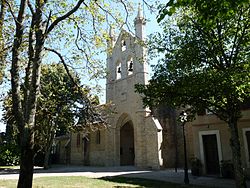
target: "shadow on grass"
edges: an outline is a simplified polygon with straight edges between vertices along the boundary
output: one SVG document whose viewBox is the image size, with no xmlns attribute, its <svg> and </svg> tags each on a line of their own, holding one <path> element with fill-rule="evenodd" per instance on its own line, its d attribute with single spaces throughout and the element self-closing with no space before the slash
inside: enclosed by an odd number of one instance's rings
<svg viewBox="0 0 250 188">
<path fill-rule="evenodd" d="M 169 182 L 152 180 L 139 178 L 129 178 L 117 176 L 113 176 L 111 177 L 107 177 L 99 178 L 99 179 L 111 182 L 131 184 L 131 186 L 115 186 L 112 188 L 126 188 L 137 187 L 154 188 L 177 188 L 181 187 L 194 188 L 201 188 L 201 186 L 193 185 L 188 185 L 172 183 Z"/>
</svg>

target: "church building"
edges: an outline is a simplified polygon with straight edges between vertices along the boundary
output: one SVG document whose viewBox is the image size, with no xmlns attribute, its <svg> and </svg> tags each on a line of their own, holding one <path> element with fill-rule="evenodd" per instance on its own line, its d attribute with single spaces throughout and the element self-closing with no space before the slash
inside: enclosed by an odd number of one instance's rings
<svg viewBox="0 0 250 188">
<path fill-rule="evenodd" d="M 162 140 L 162 128 L 158 120 L 150 116 L 150 111 L 144 108 L 139 94 L 135 92 L 135 84 L 147 84 L 148 80 L 148 63 L 146 59 L 147 53 L 144 42 L 146 37 L 145 30 L 146 21 L 142 14 L 140 6 L 137 15 L 134 21 L 135 31 L 135 35 L 122 29 L 117 39 L 112 28 L 109 31 L 111 39 L 108 43 L 108 47 L 112 50 L 107 55 L 107 69 L 108 73 L 106 81 L 106 101 L 112 103 L 114 113 L 108 119 L 108 128 L 85 135 L 81 133 L 72 133 L 67 137 L 56 138 L 60 141 L 59 149 L 61 152 L 59 161 L 70 161 L 71 164 L 79 164 L 105 166 L 134 165 L 140 167 L 146 167 L 154 169 L 159 169 L 162 164 L 161 146 Z"/>
<path fill-rule="evenodd" d="M 104 129 L 93 132 L 87 135 L 80 132 L 56 138 L 55 143 L 59 162 L 63 163 L 87 165 L 98 166 L 112 166 L 133 165 L 139 167 L 152 169 L 182 167 L 184 162 L 183 158 L 183 136 L 179 124 L 176 120 L 176 111 L 163 106 L 159 107 L 156 111 L 156 118 L 152 116 L 149 110 L 143 107 L 142 99 L 138 93 L 135 93 L 135 84 L 148 84 L 148 72 L 147 51 L 145 43 L 146 36 L 145 31 L 145 27 L 146 21 L 139 6 L 137 15 L 134 21 L 135 30 L 135 34 L 122 30 L 117 38 L 111 27 L 109 32 L 111 40 L 108 43 L 108 48 L 111 49 L 107 56 L 107 69 L 108 73 L 106 81 L 106 101 L 112 103 L 114 113 L 109 116 L 108 121 L 109 127 Z M 186 124 L 187 149 L 189 166 L 192 169 L 192 158 L 198 159 L 201 164 L 201 173 L 205 174 L 221 176 L 223 173 L 222 163 L 227 163 L 232 164 L 232 154 L 230 146 L 230 133 L 227 125 L 209 112 L 201 115 L 197 115 L 196 120 Z M 246 172 L 250 177 L 250 104 L 246 108 L 242 109 L 242 117 L 238 123 L 242 155 L 242 163 Z"/>
</svg>

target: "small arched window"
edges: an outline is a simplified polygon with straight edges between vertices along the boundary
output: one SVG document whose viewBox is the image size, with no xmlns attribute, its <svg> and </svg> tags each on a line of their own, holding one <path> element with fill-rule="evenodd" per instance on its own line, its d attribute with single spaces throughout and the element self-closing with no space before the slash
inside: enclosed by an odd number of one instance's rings
<svg viewBox="0 0 250 188">
<path fill-rule="evenodd" d="M 125 40 L 121 40 L 121 47 L 122 51 L 125 51 L 127 49 L 126 42 Z"/>
<path fill-rule="evenodd" d="M 121 68 L 121 64 L 119 61 L 116 65 L 116 78 L 117 80 L 121 78 L 122 71 Z"/>
<path fill-rule="evenodd" d="M 128 74 L 128 75 L 132 75 L 134 70 L 133 58 L 129 58 L 129 60 L 127 62 L 127 67 L 128 69 L 127 68 Z"/>
</svg>

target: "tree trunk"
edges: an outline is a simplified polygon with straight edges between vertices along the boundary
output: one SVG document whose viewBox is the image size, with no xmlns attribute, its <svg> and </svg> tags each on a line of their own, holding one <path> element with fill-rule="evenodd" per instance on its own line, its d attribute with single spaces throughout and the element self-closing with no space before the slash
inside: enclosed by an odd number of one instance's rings
<svg viewBox="0 0 250 188">
<path fill-rule="evenodd" d="M 20 134 L 21 146 L 20 171 L 18 183 L 18 188 L 32 188 L 33 174 L 34 146 L 34 136 L 35 118 L 37 102 L 37 98 L 39 94 L 40 76 L 40 68 L 42 60 L 42 54 L 44 42 L 43 28 L 42 21 L 42 16 L 41 7 L 37 5 L 35 16 L 31 17 L 36 24 L 35 26 L 36 41 L 34 59 L 32 67 L 32 75 L 29 84 L 30 91 L 27 97 L 24 102 L 26 107 L 22 109 L 20 91 L 20 87 L 19 80 L 20 82 L 19 71 L 19 57 L 21 49 L 20 48 L 22 42 L 23 32 L 24 28 L 22 24 L 24 14 L 25 6 L 28 1 L 22 0 L 18 17 L 21 21 L 17 23 L 16 33 L 16 37 L 14 43 L 13 51 L 12 68 L 11 72 L 12 78 L 12 93 L 13 109 L 15 114 L 15 118 L 17 122 Z M 24 114 L 23 109 L 25 112 Z"/>
<path fill-rule="evenodd" d="M 20 61 L 19 57 L 21 52 L 21 46 L 23 39 L 24 28 L 23 24 L 27 2 L 27 0 L 21 0 L 16 23 L 15 37 L 14 39 L 12 51 L 12 55 L 11 76 L 11 81 L 12 97 L 13 107 L 12 107 L 19 132 L 20 136 L 21 155 L 20 162 L 20 173 L 19 177 L 18 188 L 32 188 L 33 165 L 33 155 L 32 146 L 30 148 L 31 142 L 27 142 L 31 136 L 29 127 L 25 123 L 23 116 L 20 87 Z"/>
<path fill-rule="evenodd" d="M 33 134 L 34 133 L 30 134 L 30 130 L 25 129 L 27 130 L 23 131 L 27 134 L 25 135 L 29 138 L 23 138 L 22 141 L 23 146 L 21 148 L 21 154 L 20 165 L 20 169 L 18 185 L 17 187 L 20 188 L 32 188 L 33 176 L 33 165 L 34 157 L 33 146 L 33 142 L 29 143 L 28 140 L 33 140 Z"/>
<path fill-rule="evenodd" d="M 45 169 L 49 169 L 49 160 L 50 152 L 50 148 L 48 149 L 49 148 L 44 149 L 47 150 L 45 152 L 44 163 L 43 168 Z"/>
<path fill-rule="evenodd" d="M 50 154 L 53 141 L 53 140 L 55 136 L 55 132 L 52 126 L 50 133 L 50 136 L 48 140 L 48 143 L 45 144 L 47 144 L 45 150 L 44 166 L 44 169 L 48 169 L 49 167 L 49 158 Z M 54 124 L 50 125 L 53 126 L 53 125 Z"/>
<path fill-rule="evenodd" d="M 246 188 L 246 181 L 242 166 L 241 157 L 241 151 L 239 137 L 238 133 L 237 120 L 234 120 L 238 118 L 232 118 L 231 116 L 229 123 L 229 125 L 231 133 L 231 137 L 230 141 L 232 152 L 234 168 L 235 177 L 236 187 L 239 188 Z"/>
</svg>

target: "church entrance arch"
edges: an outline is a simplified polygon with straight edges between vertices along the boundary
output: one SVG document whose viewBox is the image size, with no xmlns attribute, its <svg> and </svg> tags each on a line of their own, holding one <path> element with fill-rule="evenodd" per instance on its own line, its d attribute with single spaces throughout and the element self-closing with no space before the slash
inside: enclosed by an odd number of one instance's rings
<svg viewBox="0 0 250 188">
<path fill-rule="evenodd" d="M 129 121 L 123 125 L 120 129 L 120 164 L 121 166 L 130 165 L 134 165 L 135 152 L 134 151 L 134 130 L 133 126 L 132 121 Z"/>
</svg>

